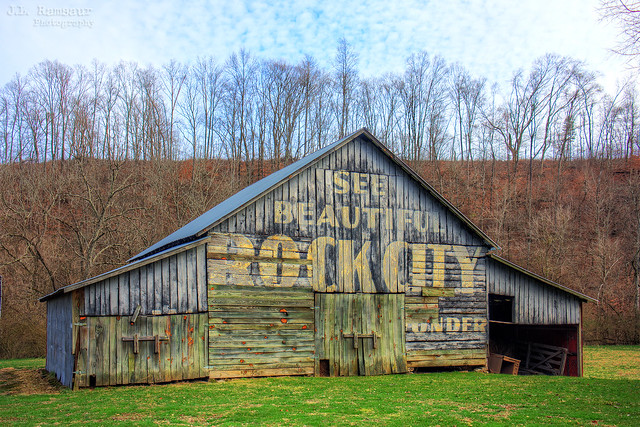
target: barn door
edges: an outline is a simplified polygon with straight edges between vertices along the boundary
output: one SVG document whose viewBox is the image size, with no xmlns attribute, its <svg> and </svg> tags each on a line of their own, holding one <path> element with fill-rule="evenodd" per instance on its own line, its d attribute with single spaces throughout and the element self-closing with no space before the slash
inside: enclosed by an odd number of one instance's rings
<svg viewBox="0 0 640 427">
<path fill-rule="evenodd" d="M 405 336 L 404 327 L 404 294 L 346 294 L 316 293 L 316 346 L 318 353 L 318 364 L 316 372 L 320 375 L 340 376 L 363 375 L 376 375 L 406 372 Z"/>
</svg>

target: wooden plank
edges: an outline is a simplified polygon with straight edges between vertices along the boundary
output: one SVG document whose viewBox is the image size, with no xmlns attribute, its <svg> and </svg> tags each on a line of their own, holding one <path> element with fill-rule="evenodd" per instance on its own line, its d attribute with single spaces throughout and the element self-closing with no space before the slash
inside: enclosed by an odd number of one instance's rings
<svg viewBox="0 0 640 427">
<path fill-rule="evenodd" d="M 102 310 L 102 305 L 103 293 L 102 288 L 104 284 L 104 282 L 99 282 L 94 285 L 91 286 L 96 289 L 95 290 L 95 305 L 94 310 L 91 314 L 96 316 L 103 315 Z"/>
<path fill-rule="evenodd" d="M 447 359 L 425 360 L 413 360 L 407 362 L 408 367 L 412 368 L 425 367 L 467 367 L 486 366 L 486 357 L 481 358 L 471 359 L 464 358 L 460 359 Z"/>
<path fill-rule="evenodd" d="M 129 281 L 129 273 L 127 272 L 116 277 L 118 282 L 118 305 L 115 313 L 111 313 L 114 315 L 129 315 L 129 298 L 130 294 L 129 289 L 130 286 Z"/>
<path fill-rule="evenodd" d="M 97 318 L 93 317 L 87 317 L 87 334 L 88 338 L 87 343 L 87 368 L 87 387 L 90 382 L 90 377 L 95 376 L 97 380 L 98 354 L 97 345 L 96 328 Z"/>
<path fill-rule="evenodd" d="M 116 319 L 112 333 L 115 335 L 114 346 L 115 346 L 114 357 L 116 365 L 116 379 L 115 383 L 118 385 L 125 383 L 123 377 L 124 377 L 125 367 L 123 361 L 125 359 L 124 355 L 125 351 L 125 344 L 122 340 L 123 334 L 123 323 L 126 323 L 120 315 Z"/>
<path fill-rule="evenodd" d="M 108 379 L 108 384 L 113 386 L 118 384 L 117 377 L 117 356 L 118 352 L 116 338 L 116 317 L 111 315 L 108 319 L 108 323 L 104 322 L 109 326 L 106 332 L 109 338 L 108 364 L 109 368 L 108 373 L 109 381 Z"/>
<path fill-rule="evenodd" d="M 182 315 L 170 315 L 170 328 L 168 332 L 170 339 L 169 343 L 170 361 L 170 368 L 171 380 L 178 381 L 183 379 L 182 372 L 182 356 L 181 352 L 182 342 L 181 321 Z"/>
<path fill-rule="evenodd" d="M 95 325 L 95 340 L 96 344 L 95 358 L 96 366 L 95 364 L 96 386 L 108 385 L 108 337 L 106 335 L 103 321 L 104 317 L 94 317 Z"/>
<path fill-rule="evenodd" d="M 171 296 L 170 275 L 169 268 L 170 258 L 165 258 L 158 262 L 161 266 L 161 278 L 160 282 L 161 294 L 161 298 L 162 302 L 161 309 L 162 314 L 168 314 L 171 306 Z"/>
<path fill-rule="evenodd" d="M 96 311 L 96 298 L 95 291 L 96 285 L 90 285 L 85 288 L 85 310 L 82 314 L 83 316 L 90 315 L 94 315 Z"/>
<path fill-rule="evenodd" d="M 147 275 L 146 273 L 147 267 L 145 266 L 138 269 L 139 273 L 139 282 L 140 296 L 141 314 L 146 315 L 151 312 L 148 304 L 147 287 Z"/>
<path fill-rule="evenodd" d="M 140 283 L 140 269 L 129 271 L 129 312 L 125 314 L 129 315 L 134 312 L 138 305 L 141 305 L 141 297 L 140 292 L 141 288 Z"/>
<path fill-rule="evenodd" d="M 182 253 L 177 254 L 177 272 L 178 284 L 177 288 L 178 292 L 177 299 L 178 297 L 178 313 L 187 313 L 188 307 L 188 299 L 187 290 L 188 286 L 187 279 L 187 256 L 185 252 L 180 252 Z"/>
<path fill-rule="evenodd" d="M 169 272 L 168 281 L 164 285 L 169 287 L 169 307 L 168 314 L 173 314 L 177 313 L 179 308 L 178 297 L 178 289 L 179 285 L 178 281 L 177 264 L 177 257 L 178 256 L 174 255 L 169 258 L 169 267 L 168 265 Z"/>
<path fill-rule="evenodd" d="M 200 314 L 199 317 L 199 337 L 198 335 L 200 345 L 199 354 L 199 361 L 198 363 L 199 373 L 198 377 L 203 378 L 208 376 L 208 369 L 206 369 L 208 358 L 209 345 L 208 338 L 208 322 L 206 314 Z"/>
<path fill-rule="evenodd" d="M 187 280 L 187 300 L 188 300 L 186 313 L 190 313 L 197 312 L 198 307 L 197 294 L 198 296 L 197 285 L 197 266 L 196 249 L 192 249 L 187 252 L 186 264 Z"/>
<path fill-rule="evenodd" d="M 211 379 L 234 378 L 257 377 L 287 376 L 304 375 L 314 375 L 313 366 L 303 366 L 305 367 L 287 368 L 278 368 L 256 369 L 243 369 L 223 371 L 212 370 L 209 375 Z"/>
<path fill-rule="evenodd" d="M 206 312 L 208 307 L 207 294 L 207 268 L 206 249 L 206 245 L 202 245 L 196 248 L 197 254 L 196 258 L 197 270 L 197 297 L 198 301 L 197 308 L 197 312 Z"/>
<path fill-rule="evenodd" d="M 153 282 L 154 296 L 154 302 L 153 307 L 152 314 L 157 315 L 161 314 L 163 309 L 163 292 L 162 261 L 159 261 L 153 264 L 154 268 L 154 278 Z"/>
<path fill-rule="evenodd" d="M 155 304 L 156 298 L 155 291 L 154 280 L 155 263 L 146 266 L 146 274 L 147 278 L 146 282 L 147 288 L 147 307 L 148 311 L 143 314 L 151 315 L 156 308 Z"/>
</svg>

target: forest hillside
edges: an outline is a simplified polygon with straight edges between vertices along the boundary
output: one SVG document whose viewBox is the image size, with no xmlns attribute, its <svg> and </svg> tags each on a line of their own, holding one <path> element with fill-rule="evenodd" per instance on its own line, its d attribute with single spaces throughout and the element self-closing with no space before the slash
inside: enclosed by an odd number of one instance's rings
<svg viewBox="0 0 640 427">
<path fill-rule="evenodd" d="M 275 168 L 270 162 L 261 165 L 259 174 L 246 175 L 253 168 L 243 167 L 235 177 L 229 161 L 146 161 L 66 160 L 36 164 L 0 165 L 0 181 L 5 184 L 0 200 L 0 272 L 3 278 L 2 316 L 0 320 L 0 357 L 43 356 L 45 349 L 45 304 L 37 302 L 38 298 L 58 288 L 101 273 L 124 264 L 127 259 Z M 634 157 L 626 160 L 576 160 L 560 165 L 555 161 L 520 162 L 515 169 L 508 161 L 478 161 L 471 163 L 459 161 L 413 162 L 412 167 L 502 247 L 499 254 L 534 272 L 599 300 L 598 304 L 586 304 L 585 338 L 588 343 L 639 343 L 639 333 L 637 271 L 634 264 L 640 247 L 640 159 Z"/>
<path fill-rule="evenodd" d="M 122 265 L 126 260 L 256 180 L 363 127 L 404 160 L 501 246 L 500 254 L 530 270 L 597 299 L 599 304 L 586 304 L 585 339 L 592 343 L 640 343 L 640 97 L 635 81 L 622 82 L 614 93 L 607 93 L 599 83 L 597 74 L 575 59 L 547 53 L 526 69 L 515 72 L 510 82 L 493 83 L 441 58 L 421 51 L 407 57 L 404 72 L 364 77 L 358 72 L 358 56 L 347 42 L 341 39 L 332 66 L 324 68 L 309 56 L 295 65 L 282 60 L 262 59 L 242 50 L 221 61 L 207 56 L 185 64 L 173 61 L 159 68 L 130 62 L 108 65 L 96 61 L 90 67 L 45 60 L 0 87 L 0 274 L 2 278 L 2 303 L 0 317 L 0 357 L 42 356 L 45 350 L 45 307 L 36 300 L 58 288 Z"/>
</svg>

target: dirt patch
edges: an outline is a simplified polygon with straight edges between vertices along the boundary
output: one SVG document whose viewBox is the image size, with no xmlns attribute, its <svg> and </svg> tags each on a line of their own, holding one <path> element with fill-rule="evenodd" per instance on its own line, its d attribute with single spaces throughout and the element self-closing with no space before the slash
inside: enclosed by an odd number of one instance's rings
<svg viewBox="0 0 640 427">
<path fill-rule="evenodd" d="M 17 369 L 11 367 L 0 369 L 0 395 L 20 395 L 43 394 L 56 394 L 60 392 L 63 386 L 49 373 L 44 369 Z"/>
</svg>

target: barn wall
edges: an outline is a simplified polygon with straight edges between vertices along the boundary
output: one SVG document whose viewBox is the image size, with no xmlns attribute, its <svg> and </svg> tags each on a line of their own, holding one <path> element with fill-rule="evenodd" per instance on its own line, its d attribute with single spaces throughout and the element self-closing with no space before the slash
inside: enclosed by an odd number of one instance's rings
<svg viewBox="0 0 640 427">
<path fill-rule="evenodd" d="M 209 365 L 211 378 L 221 378 L 288 375 L 313 375 L 314 368 L 314 295 L 311 289 L 299 288 L 280 288 L 256 286 L 213 285 L 209 300 L 212 307 L 209 320 Z"/>
<path fill-rule="evenodd" d="M 486 359 L 487 334 L 486 329 L 485 243 L 461 221 L 384 153 L 368 141 L 358 138 L 332 153 L 214 227 L 211 233 L 213 238 L 230 239 L 209 256 L 209 282 L 216 290 L 225 285 L 310 288 L 317 293 L 405 293 L 407 359 L 409 367 L 483 365 Z"/>
<path fill-rule="evenodd" d="M 487 280 L 489 293 L 514 297 L 513 308 L 513 323 L 533 325 L 580 325 L 580 299 L 566 292 L 543 283 L 523 273 L 500 262 L 489 258 L 487 262 Z"/>
<path fill-rule="evenodd" d="M 72 384 L 72 376 L 74 361 L 74 357 L 72 353 L 72 334 L 73 328 L 72 323 L 72 297 L 70 293 L 62 296 L 52 299 L 47 302 L 47 343 L 46 368 L 49 372 L 53 372 L 61 383 L 70 388 Z"/>
<path fill-rule="evenodd" d="M 78 386 L 105 386 L 110 385 L 155 383 L 206 377 L 208 373 L 205 368 L 208 343 L 207 328 L 207 313 L 202 314 L 189 314 L 146 316 L 139 316 L 134 324 L 130 324 L 130 318 L 125 316 L 109 316 L 87 317 L 86 324 L 81 330 L 81 347 L 78 368 L 81 373 L 78 377 Z M 136 336 L 139 338 L 159 336 L 158 353 L 154 341 L 142 340 L 138 342 L 138 354 L 134 350 L 134 343 L 130 341 L 122 341 L 123 337 L 131 339 Z"/>
<path fill-rule="evenodd" d="M 205 245 L 203 244 L 160 260 L 96 283 L 86 287 L 83 316 L 96 316 L 129 315 L 133 314 L 137 306 L 141 306 L 140 315 L 150 315 L 207 312 L 206 275 L 206 262 Z"/>
</svg>

